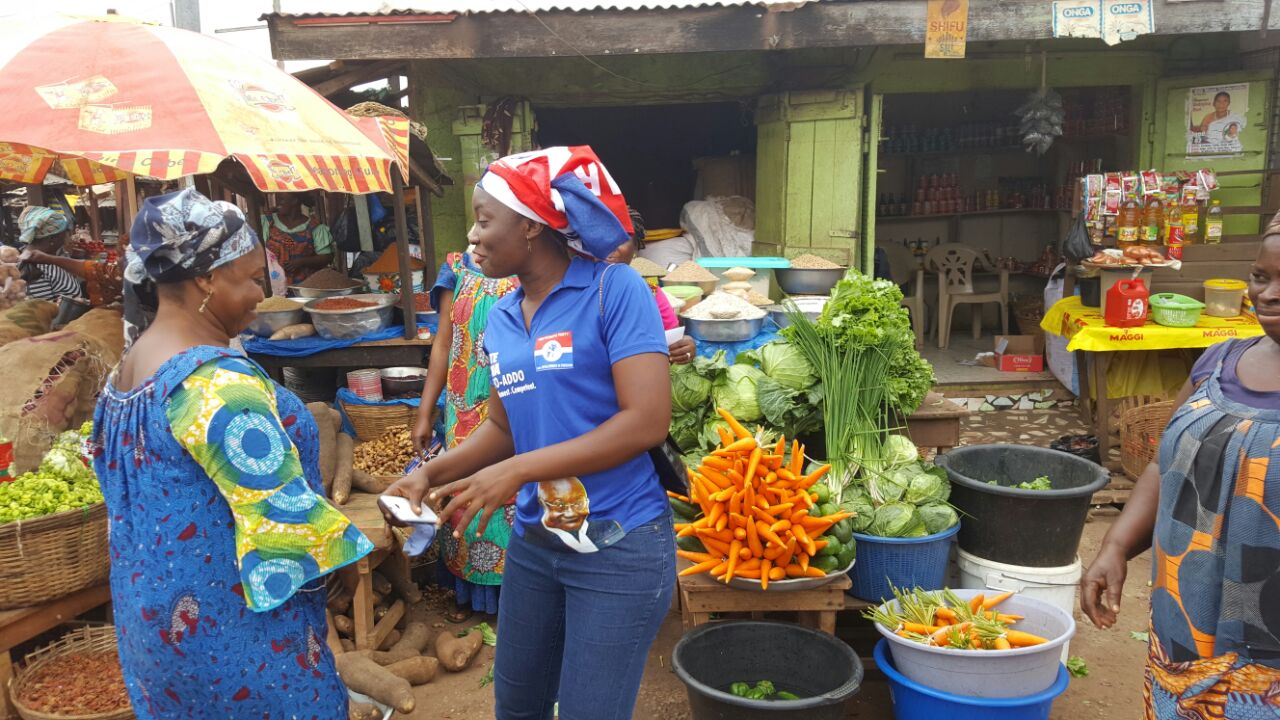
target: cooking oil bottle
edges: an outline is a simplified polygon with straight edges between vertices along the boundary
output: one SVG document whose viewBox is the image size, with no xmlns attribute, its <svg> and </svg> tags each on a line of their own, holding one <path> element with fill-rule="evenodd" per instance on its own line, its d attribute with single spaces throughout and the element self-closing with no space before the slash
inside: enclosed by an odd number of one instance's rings
<svg viewBox="0 0 1280 720">
<path fill-rule="evenodd" d="M 1215 199 L 1211 201 L 1211 205 L 1207 212 L 1205 220 L 1205 242 L 1208 244 L 1216 244 L 1221 242 L 1223 233 L 1223 213 L 1220 200 Z"/>
</svg>

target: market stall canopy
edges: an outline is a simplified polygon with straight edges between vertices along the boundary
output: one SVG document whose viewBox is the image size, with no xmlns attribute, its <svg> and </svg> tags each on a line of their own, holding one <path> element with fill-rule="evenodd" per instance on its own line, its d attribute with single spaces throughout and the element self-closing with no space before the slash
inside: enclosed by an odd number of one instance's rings
<svg viewBox="0 0 1280 720">
<path fill-rule="evenodd" d="M 0 95 L 8 101 L 0 122 L 0 178 L 24 156 L 37 162 L 21 181 L 38 183 L 56 163 L 74 184 L 105 182 L 109 173 L 128 173 L 166 180 L 212 172 L 229 156 L 243 165 L 259 190 L 274 192 L 318 189 L 352 193 L 390 192 L 392 165 L 407 170 L 409 126 L 402 117 L 352 118 L 295 78 L 234 46 L 198 33 L 111 16 L 99 18 L 49 14 L 12 17 L 0 29 Z"/>
<path fill-rule="evenodd" d="M 20 143 L 0 142 L 0 179 L 28 184 L 41 184 L 51 177 L 61 178 L 77 186 L 84 186 L 112 182 L 126 178 L 130 174 L 81 157 L 60 153 Z"/>
</svg>

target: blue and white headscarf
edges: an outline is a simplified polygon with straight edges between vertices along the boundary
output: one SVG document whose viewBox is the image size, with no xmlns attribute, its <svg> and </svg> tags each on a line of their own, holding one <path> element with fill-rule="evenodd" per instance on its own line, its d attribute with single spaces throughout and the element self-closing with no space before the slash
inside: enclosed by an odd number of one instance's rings
<svg viewBox="0 0 1280 720">
<path fill-rule="evenodd" d="M 127 283 L 138 284 L 148 281 L 167 283 L 190 279 L 207 273 L 253 251 L 259 244 L 258 237 L 237 206 L 223 201 L 212 201 L 193 189 L 189 188 L 177 192 L 146 198 L 132 225 L 125 274 Z"/>
<path fill-rule="evenodd" d="M 156 283 L 168 283 L 191 279 L 209 272 L 255 250 L 260 241 L 238 207 L 227 202 L 211 200 L 192 189 L 146 198 L 130 230 L 123 297 L 126 348 L 130 347 L 148 326 L 155 307 L 150 288 Z"/>
<path fill-rule="evenodd" d="M 67 217 L 60 211 L 52 208 L 41 206 L 29 206 L 22 211 L 19 217 L 18 224 L 20 233 L 18 243 L 24 246 L 35 240 L 59 234 L 68 230 L 70 226 Z"/>
</svg>

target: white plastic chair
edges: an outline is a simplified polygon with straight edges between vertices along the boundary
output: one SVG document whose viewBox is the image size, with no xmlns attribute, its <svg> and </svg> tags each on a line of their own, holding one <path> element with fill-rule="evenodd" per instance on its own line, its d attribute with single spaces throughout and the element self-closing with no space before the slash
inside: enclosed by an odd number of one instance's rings
<svg viewBox="0 0 1280 720">
<path fill-rule="evenodd" d="M 915 334 L 917 347 L 921 347 L 926 333 L 926 306 L 924 292 L 925 284 L 924 271 L 909 250 L 897 243 L 885 243 L 877 246 L 885 251 L 889 265 L 891 278 L 894 283 L 904 288 L 904 298 L 901 304 L 910 311 L 913 329 Z M 905 295 L 909 289 L 911 294 Z"/>
<path fill-rule="evenodd" d="M 977 250 L 961 243 L 950 243 L 936 246 L 926 255 L 926 267 L 938 275 L 938 347 L 944 349 L 949 346 L 952 318 L 955 307 L 961 304 L 972 304 L 972 332 L 975 340 L 981 336 L 982 305 L 989 303 L 999 304 L 1002 332 L 1008 336 L 1008 271 L 1004 269 L 999 270 L 999 290 L 995 292 L 977 293 L 974 286 L 974 270 L 983 266 L 983 255 Z"/>
</svg>

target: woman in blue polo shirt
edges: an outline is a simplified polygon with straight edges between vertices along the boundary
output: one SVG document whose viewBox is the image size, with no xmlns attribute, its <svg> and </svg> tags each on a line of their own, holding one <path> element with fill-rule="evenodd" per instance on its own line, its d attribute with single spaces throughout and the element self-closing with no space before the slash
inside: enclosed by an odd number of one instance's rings
<svg viewBox="0 0 1280 720">
<path fill-rule="evenodd" d="M 658 310 L 643 279 L 629 267 L 601 262 L 630 234 L 630 222 L 620 190 L 589 147 L 558 148 L 508 157 L 492 165 L 475 190 L 476 264 L 490 277 L 518 276 L 521 287 L 498 302 L 489 315 L 485 344 L 492 385 L 488 418 L 463 443 L 396 483 L 387 493 L 406 497 L 416 509 L 431 487 L 430 499 L 449 498 L 441 517 L 463 508 L 462 528 L 479 513 L 481 533 L 488 518 L 516 493 L 515 534 L 508 545 L 499 610 L 499 640 L 494 675 L 497 718 L 550 720 L 557 700 L 562 720 L 621 720 L 631 716 L 649 648 L 668 609 L 674 581 L 674 544 L 665 495 L 646 451 L 664 441 L 671 415 L 667 347 Z"/>
</svg>

